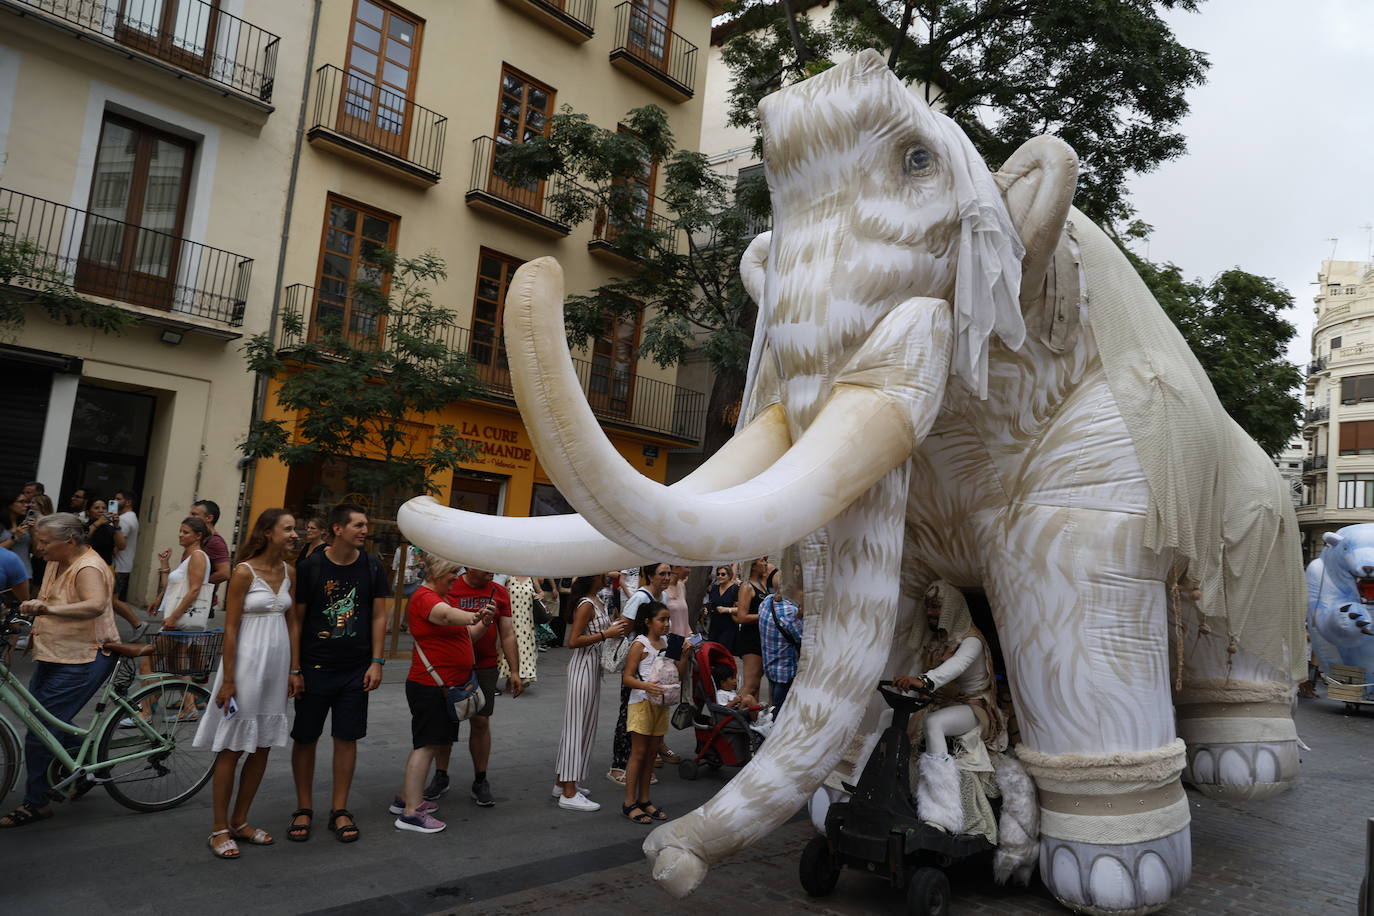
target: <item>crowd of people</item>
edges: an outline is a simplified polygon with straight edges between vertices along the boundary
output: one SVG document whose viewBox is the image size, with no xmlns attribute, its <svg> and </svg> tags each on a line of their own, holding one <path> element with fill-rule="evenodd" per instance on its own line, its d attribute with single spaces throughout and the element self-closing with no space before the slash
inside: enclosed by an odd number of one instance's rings
<svg viewBox="0 0 1374 916">
<path fill-rule="evenodd" d="M 635 823 L 652 824 L 670 816 L 650 796 L 657 766 L 681 759 L 665 743 L 670 713 L 683 694 L 691 650 L 705 637 L 722 643 L 740 657 L 741 682 L 728 700 L 756 707 L 766 673 L 772 707 L 781 707 L 795 672 L 803 625 L 799 593 L 784 594 L 766 557 L 752 561 L 742 582 L 730 563 L 717 568 L 698 617 L 693 620 L 687 592 L 690 568 L 661 563 L 562 580 L 523 576 L 503 577 L 403 547 L 392 561 L 396 579 L 366 547 L 370 523 L 364 508 L 346 503 L 304 524 L 285 509 L 268 509 L 254 522 L 234 561 L 216 527 L 221 513 L 214 501 L 198 500 L 178 528 L 179 557 L 170 548 L 158 552 L 158 594 L 149 611 L 165 630 L 223 630 L 223 654 L 193 744 L 214 751 L 210 851 L 219 858 L 237 858 L 243 845 L 270 845 L 276 840 L 248 818 L 272 748 L 289 744 L 297 806 L 285 831 L 288 841 L 307 842 L 316 826 L 316 747 L 328 722 L 333 750 L 328 813 L 321 826 L 341 842 L 357 842 L 361 831 L 348 806 L 360 740 L 368 733 L 368 695 L 382 684 L 389 601 L 398 578 L 408 599 L 403 621 L 414 646 L 404 688 L 411 719 L 412 744 L 391 809 L 396 829 L 433 834 L 447 827 L 436 815 L 439 799 L 450 791 L 449 757 L 466 720 L 473 773 L 469 796 L 481 808 L 496 804 L 489 778 L 491 721 L 498 695 L 518 697 L 535 681 L 541 631 L 556 622 L 560 640 L 570 651 L 563 719 L 549 793 L 562 810 L 599 811 L 585 783 L 595 750 L 603 674 L 621 682 L 619 713 L 611 738 L 609 779 L 625 788 L 621 814 Z M 117 640 L 116 614 L 128 620 L 137 642 L 148 626 L 126 602 L 138 537 L 137 494 L 121 490 L 110 503 L 75 490 L 66 512 L 53 512 L 35 483 L 13 500 L 0 535 L 0 591 L 10 589 L 33 620 L 31 693 L 59 719 L 71 723 L 109 675 L 115 657 L 102 647 Z M 26 745 L 28 780 L 22 804 L 0 819 L 0 828 L 19 827 L 52 816 L 47 781 L 48 753 L 32 738 Z M 454 695 L 467 695 L 461 716 Z"/>
</svg>

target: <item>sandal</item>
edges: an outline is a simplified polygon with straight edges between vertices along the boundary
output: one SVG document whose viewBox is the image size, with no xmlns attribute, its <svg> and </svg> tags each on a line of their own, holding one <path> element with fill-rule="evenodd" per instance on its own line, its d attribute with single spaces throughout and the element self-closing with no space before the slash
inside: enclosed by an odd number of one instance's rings
<svg viewBox="0 0 1374 916">
<path fill-rule="evenodd" d="M 658 757 L 661 761 L 670 765 L 677 765 L 681 763 L 682 757 L 672 750 L 665 747 L 659 752 Z"/>
<path fill-rule="evenodd" d="M 359 838 L 360 832 L 355 823 L 341 825 L 337 823 L 341 818 L 347 818 L 351 821 L 354 819 L 352 813 L 344 809 L 337 809 L 330 812 L 329 821 L 329 828 L 340 842 L 345 843 L 355 842 Z"/>
<path fill-rule="evenodd" d="M 235 840 L 256 846 L 269 846 L 274 844 L 274 838 L 262 828 L 252 828 L 246 822 L 232 829 Z"/>
<path fill-rule="evenodd" d="M 654 805 L 650 799 L 638 806 L 650 817 L 654 820 L 664 821 L 670 818 L 664 810 Z"/>
<path fill-rule="evenodd" d="M 654 821 L 651 816 L 643 812 L 639 804 L 632 804 L 634 805 L 622 806 L 622 812 L 623 816 L 639 824 L 650 824 Z M 631 811 L 641 811 L 637 814 L 631 814 Z"/>
<path fill-rule="evenodd" d="M 626 779 L 625 769 L 621 768 L 612 768 L 607 771 L 606 776 L 608 780 L 624 787 Z"/>
<path fill-rule="evenodd" d="M 53 812 L 49 809 L 39 809 L 29 803 L 25 802 L 0 819 L 0 829 L 20 827 L 53 817 Z"/>
<path fill-rule="evenodd" d="M 287 833 L 288 840 L 298 842 L 304 842 L 309 839 L 312 831 L 313 809 L 307 808 L 300 808 L 292 813 L 292 821 Z M 309 818 L 305 824 L 296 824 L 295 819 L 303 816 Z"/>
<path fill-rule="evenodd" d="M 207 841 L 213 855 L 217 858 L 229 860 L 238 859 L 240 855 L 240 851 L 234 837 L 230 835 L 231 831 L 227 829 L 223 829 L 212 832 Z M 226 837 L 221 842 L 216 842 L 216 837 Z"/>
</svg>

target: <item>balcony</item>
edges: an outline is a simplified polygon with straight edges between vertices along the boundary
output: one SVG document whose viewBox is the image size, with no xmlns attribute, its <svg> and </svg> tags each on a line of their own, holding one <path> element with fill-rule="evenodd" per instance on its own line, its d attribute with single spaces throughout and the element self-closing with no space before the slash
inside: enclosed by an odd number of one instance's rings
<svg viewBox="0 0 1374 916">
<path fill-rule="evenodd" d="M 509 6 L 546 26 L 573 42 L 582 43 L 593 37 L 596 0 L 502 0 Z"/>
<path fill-rule="evenodd" d="M 352 159 L 378 166 L 400 178 L 425 187 L 432 186 L 439 180 L 447 122 L 446 118 L 385 87 L 326 63 L 316 71 L 314 108 L 307 140 Z"/>
<path fill-rule="evenodd" d="M 1330 409 L 1327 405 L 1322 407 L 1314 408 L 1307 410 L 1304 418 L 1305 424 L 1314 424 L 1329 421 Z"/>
<path fill-rule="evenodd" d="M 654 433 L 695 445 L 701 439 L 707 405 L 706 394 L 654 379 L 635 377 L 615 377 L 604 362 L 572 359 L 580 387 L 596 416 L 608 426 Z M 369 341 L 384 347 L 392 344 L 383 318 L 356 301 L 329 302 L 321 300 L 315 288 L 299 284 L 286 287 L 283 314 L 299 316 L 302 332 L 295 335 L 282 326 L 277 349 L 286 353 L 315 337 L 320 321 L 339 322 L 355 347 Z M 482 399 L 514 405 L 514 396 L 503 352 L 492 336 L 454 325 L 437 330 L 435 338 L 452 350 L 467 353 L 478 378 L 485 388 Z"/>
<path fill-rule="evenodd" d="M 625 264 L 639 264 L 639 258 L 633 253 L 639 242 L 630 236 L 630 228 L 622 223 L 618 224 L 603 205 L 597 209 L 593 222 L 592 237 L 587 246 L 590 253 L 603 259 Z M 674 221 L 661 213 L 667 209 L 667 201 L 654 197 L 654 208 L 636 217 L 634 227 L 637 231 L 641 225 L 650 233 L 668 233 L 675 249 L 676 238 Z"/>
<path fill-rule="evenodd" d="M 473 159 L 470 183 L 465 199 L 470 207 L 507 219 L 513 218 L 545 235 L 566 236 L 570 231 L 570 226 L 554 218 L 548 201 L 562 188 L 562 177 L 553 176 L 546 180 L 526 185 L 515 184 L 502 177 L 500 151 L 506 141 L 486 136 L 479 136 L 473 140 Z"/>
<path fill-rule="evenodd" d="M 242 327 L 253 260 L 237 254 L 0 187 L 0 237 L 8 247 L 19 243 L 22 265 L 10 283 L 36 292 L 58 283 L 84 295 L 132 306 L 144 321 L 202 331 L 229 339 L 241 335 L 224 329 Z"/>
<path fill-rule="evenodd" d="M 696 74 L 697 47 L 669 28 L 668 23 L 653 15 L 637 0 L 626 0 L 615 7 L 616 15 L 615 43 L 609 58 L 612 65 L 679 103 L 693 98 Z"/>
<path fill-rule="evenodd" d="M 1328 357 L 1320 357 L 1308 364 L 1307 371 L 1307 375 L 1312 376 L 1324 371 L 1328 365 Z"/>
<path fill-rule="evenodd" d="M 243 98 L 270 112 L 280 37 L 199 0 L 0 0 L 0 6 L 18 15 L 44 21 L 80 38 L 89 40 L 131 59 L 138 60 L 220 91 L 222 95 Z"/>
<path fill-rule="evenodd" d="M 1303 474 L 1313 473 L 1317 471 L 1326 469 L 1328 466 L 1328 457 L 1323 455 L 1304 459 L 1302 466 L 1302 470 Z"/>
</svg>

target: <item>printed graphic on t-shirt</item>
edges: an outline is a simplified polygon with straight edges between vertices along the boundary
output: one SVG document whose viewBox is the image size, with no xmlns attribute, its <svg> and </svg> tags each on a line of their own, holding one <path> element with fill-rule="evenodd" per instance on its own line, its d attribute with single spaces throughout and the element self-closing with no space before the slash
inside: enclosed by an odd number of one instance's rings
<svg viewBox="0 0 1374 916">
<path fill-rule="evenodd" d="M 334 579 L 330 579 L 325 582 L 324 589 L 326 600 L 324 608 L 324 615 L 331 625 L 330 629 L 319 632 L 317 638 L 324 639 L 348 638 L 357 635 L 356 624 L 358 619 L 357 606 L 357 589 L 355 585 Z"/>
</svg>

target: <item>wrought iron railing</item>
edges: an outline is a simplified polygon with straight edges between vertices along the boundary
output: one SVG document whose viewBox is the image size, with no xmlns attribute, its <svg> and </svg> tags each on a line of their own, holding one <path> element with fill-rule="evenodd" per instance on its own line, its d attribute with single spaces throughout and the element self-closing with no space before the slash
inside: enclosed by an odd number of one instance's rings
<svg viewBox="0 0 1374 916">
<path fill-rule="evenodd" d="M 593 220 L 591 244 L 595 245 L 599 243 L 628 257 L 636 257 L 635 241 L 628 231 L 631 225 L 644 227 L 653 231 L 657 238 L 646 238 L 644 242 L 666 242 L 665 247 L 677 251 L 676 222 L 665 214 L 668 202 L 656 197 L 652 200 L 652 206 L 626 219 L 616 220 L 604 206 L 597 207 Z"/>
<path fill-rule="evenodd" d="M 1306 473 L 1324 469 L 1328 467 L 1328 457 L 1324 455 L 1319 456 L 1310 457 L 1303 460 L 1302 471 Z"/>
<path fill-rule="evenodd" d="M 1314 375 L 1325 370 L 1328 364 L 1328 357 L 1320 357 L 1309 363 L 1307 370 L 1308 375 Z"/>
<path fill-rule="evenodd" d="M 317 69 L 314 109 L 311 129 L 324 128 L 405 162 L 437 179 L 440 173 L 447 122 L 447 118 L 384 86 L 326 63 Z"/>
<path fill-rule="evenodd" d="M 1305 423 L 1314 423 L 1323 422 L 1329 419 L 1329 414 L 1330 410 L 1329 406 L 1323 406 L 1321 407 L 1309 409 L 1306 413 L 1305 418 Z"/>
<path fill-rule="evenodd" d="M 200 0 L 13 0 L 63 22 L 158 59 L 210 81 L 268 102 L 272 96 L 280 37 Z"/>
<path fill-rule="evenodd" d="M 253 261 L 243 256 L 165 233 L 0 187 L 0 237 L 17 252 L 20 267 L 11 282 L 25 288 L 61 283 L 79 293 L 225 323 L 236 327 L 242 325 Z"/>
<path fill-rule="evenodd" d="M 554 175 L 542 181 L 519 183 L 509 180 L 502 166 L 502 152 L 510 144 L 506 140 L 480 135 L 473 140 L 473 159 L 469 192 L 488 195 L 556 224 L 566 231 L 552 214 L 549 202 L 563 187 L 561 175 Z"/>
<path fill-rule="evenodd" d="M 597 0 L 518 0 L 559 19 L 571 20 L 574 26 L 590 35 L 593 30 Z"/>
<path fill-rule="evenodd" d="M 615 376 L 604 364 L 576 358 L 572 359 L 579 383 L 595 415 L 602 419 L 694 441 L 699 439 L 705 426 L 706 394 L 654 379 L 632 376 Z M 334 321 L 354 346 L 390 347 L 395 344 L 384 319 L 358 297 L 322 301 L 317 289 L 300 283 L 286 288 L 283 314 L 294 318 L 283 322 L 278 348 L 286 352 L 318 338 L 323 321 Z M 486 397 L 501 401 L 514 402 L 513 390 L 502 346 L 488 334 L 475 334 L 469 328 L 453 325 L 434 329 L 434 339 L 452 350 L 467 354 L 478 380 L 483 384 Z M 299 326 L 299 333 L 291 331 L 290 326 Z"/>
<path fill-rule="evenodd" d="M 616 31 L 612 57 L 627 56 L 674 83 L 688 96 L 694 93 L 698 47 L 670 28 L 668 23 L 650 13 L 643 4 L 634 0 L 626 0 L 616 6 Z"/>
</svg>

